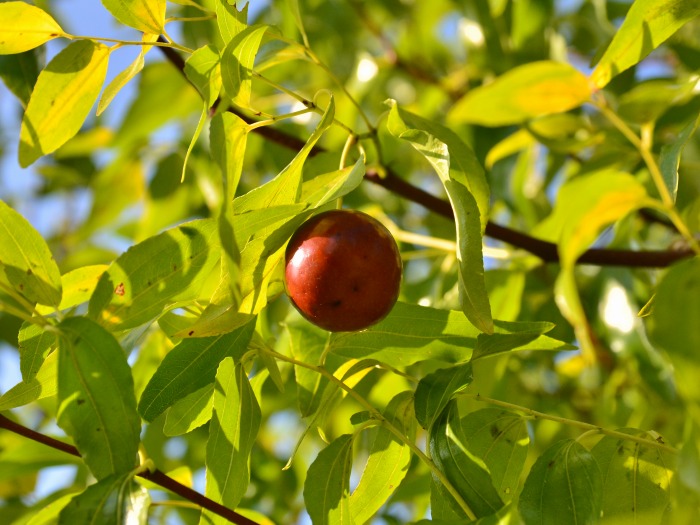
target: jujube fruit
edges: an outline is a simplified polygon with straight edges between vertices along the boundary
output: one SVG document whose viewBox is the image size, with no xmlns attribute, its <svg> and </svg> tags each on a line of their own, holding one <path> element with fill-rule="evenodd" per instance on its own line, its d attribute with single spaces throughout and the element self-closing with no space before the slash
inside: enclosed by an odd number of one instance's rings
<svg viewBox="0 0 700 525">
<path fill-rule="evenodd" d="M 378 221 L 366 214 L 352 210 L 334 210 L 318 214 L 301 225 L 292 236 L 287 247 L 285 257 L 285 281 L 287 294 L 295 307 L 308 321 L 331 332 L 362 330 L 378 322 L 388 314 L 398 298 L 402 271 L 402 265 L 397 245 L 390 232 Z"/>
</svg>

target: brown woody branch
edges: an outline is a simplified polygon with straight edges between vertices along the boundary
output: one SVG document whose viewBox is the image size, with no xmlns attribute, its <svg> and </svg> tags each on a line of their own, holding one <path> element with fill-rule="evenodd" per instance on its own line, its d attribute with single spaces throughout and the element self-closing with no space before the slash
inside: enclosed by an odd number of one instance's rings
<svg viewBox="0 0 700 525">
<path fill-rule="evenodd" d="M 196 491 L 176 481 L 161 471 L 157 470 L 141 472 L 138 476 L 148 480 L 220 516 L 237 525 L 258 525 L 257 523 L 210 499 Z M 13 421 L 0 413 L 0 427 L 19 435 L 77 457 L 81 457 L 79 451 L 73 446 L 33 430 Z"/>
<path fill-rule="evenodd" d="M 680 260 L 694 256 L 692 250 L 687 248 L 676 250 L 661 250 L 645 251 L 610 249 L 590 249 L 582 254 L 576 263 L 605 266 L 642 267 L 647 268 L 666 267 Z M 442 216 L 454 220 L 453 212 L 450 203 L 434 196 L 404 180 L 389 167 L 386 167 L 384 176 L 380 176 L 377 170 L 368 169 L 364 179 L 383 187 L 393 193 L 418 204 Z M 546 263 L 555 263 L 560 261 L 556 244 L 536 238 L 519 231 L 489 221 L 486 227 L 485 234 L 491 238 L 524 250 L 536 256 Z M 252 130 L 270 141 L 292 150 L 300 150 L 306 142 L 297 137 L 268 126 L 263 126 Z M 159 47 L 169 61 L 184 74 L 184 61 L 178 52 L 169 47 Z M 227 111 L 235 114 L 249 123 L 257 121 L 231 106 Z M 315 146 L 310 154 L 314 155 L 326 151 L 322 146 Z M 218 105 L 218 98 L 213 107 Z"/>
</svg>

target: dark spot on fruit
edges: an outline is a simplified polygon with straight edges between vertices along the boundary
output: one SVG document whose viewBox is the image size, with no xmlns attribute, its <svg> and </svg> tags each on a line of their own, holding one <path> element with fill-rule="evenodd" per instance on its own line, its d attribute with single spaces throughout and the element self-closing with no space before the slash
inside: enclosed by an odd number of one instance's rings
<svg viewBox="0 0 700 525">
<path fill-rule="evenodd" d="M 114 293 L 119 296 L 124 296 L 125 294 L 125 288 L 124 283 L 119 283 L 115 289 Z"/>
<path fill-rule="evenodd" d="M 332 307 L 336 308 L 340 306 L 341 306 L 342 302 L 343 301 L 339 299 L 334 301 L 331 304 Z"/>
</svg>

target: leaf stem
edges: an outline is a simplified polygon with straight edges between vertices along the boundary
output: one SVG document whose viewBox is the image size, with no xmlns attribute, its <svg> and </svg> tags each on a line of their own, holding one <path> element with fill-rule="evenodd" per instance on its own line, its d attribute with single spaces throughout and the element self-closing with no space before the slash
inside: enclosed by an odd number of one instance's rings
<svg viewBox="0 0 700 525">
<path fill-rule="evenodd" d="M 249 132 L 261 127 L 270 125 L 282 120 L 292 118 L 312 112 L 314 110 L 310 108 L 304 108 L 304 109 L 297 111 L 285 114 L 270 117 L 270 118 L 252 123 L 247 126 L 247 129 Z"/>
<path fill-rule="evenodd" d="M 458 395 L 504 408 L 522 412 L 534 419 L 545 419 L 581 429 L 589 432 L 593 431 L 602 434 L 619 439 L 640 443 L 647 446 L 651 446 L 672 454 L 677 454 L 678 451 L 674 448 L 660 442 L 632 435 L 583 422 L 541 412 L 519 405 L 482 396 L 478 394 L 463 393 Z"/>
<path fill-rule="evenodd" d="M 124 46 L 151 46 L 175 49 L 191 54 L 195 51 L 171 42 L 147 41 L 132 41 L 101 37 L 78 35 L 71 35 L 66 33 L 61 36 L 63 36 L 71 40 L 88 40 L 117 43 L 119 47 Z"/>
<path fill-rule="evenodd" d="M 334 383 L 357 401 L 363 407 L 401 442 L 407 446 L 417 456 L 426 464 L 471 520 L 476 520 L 476 516 L 472 510 L 464 500 L 456 489 L 430 458 L 411 441 L 397 428 L 388 420 L 370 403 L 361 395 L 323 367 L 312 365 L 269 349 L 261 349 L 265 352 L 277 359 L 318 373 L 330 381 Z"/>
</svg>

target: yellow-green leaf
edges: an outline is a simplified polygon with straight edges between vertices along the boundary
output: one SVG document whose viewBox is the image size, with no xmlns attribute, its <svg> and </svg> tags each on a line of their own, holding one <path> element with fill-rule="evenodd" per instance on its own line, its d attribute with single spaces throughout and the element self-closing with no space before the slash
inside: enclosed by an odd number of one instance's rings
<svg viewBox="0 0 700 525">
<path fill-rule="evenodd" d="M 235 35 L 224 50 L 221 61 L 221 70 L 223 85 L 227 95 L 237 104 L 248 108 L 250 104 L 252 80 L 252 70 L 255 58 L 266 30 L 268 26 L 250 26 Z"/>
<path fill-rule="evenodd" d="M 622 25 L 616 34 L 591 76 L 591 80 L 597 88 L 602 88 L 615 76 L 638 63 L 688 21 L 695 17 L 700 15 L 700 3 L 696 0 L 636 0 L 632 5 Z"/>
<path fill-rule="evenodd" d="M 21 1 L 13 1 L 11 2 L 0 3 L 0 55 L 20 53 L 37 47 L 48 41 L 65 34 L 60 26 L 51 16 L 41 9 Z"/>
<path fill-rule="evenodd" d="M 164 29 L 166 5 L 166 0 L 102 0 L 103 4 L 117 20 L 124 24 L 137 29 L 146 33 L 153 33 L 158 34 L 162 33 Z"/>
<path fill-rule="evenodd" d="M 53 152 L 76 134 L 79 130 L 98 96 L 106 75 L 110 50 L 107 46 L 88 40 L 82 40 L 73 43 L 58 54 L 40 74 L 29 102 L 23 120 L 20 134 L 19 159 L 21 166 L 27 167 L 43 155 Z"/>
<path fill-rule="evenodd" d="M 455 103 L 448 115 L 449 120 L 454 123 L 468 122 L 488 126 L 500 126 L 514 124 L 539 116 L 564 112 L 582 105 L 591 97 L 591 90 L 588 79 L 584 75 L 569 64 L 550 61 L 539 61 L 514 68 L 497 79 L 493 83 L 476 88 Z"/>
</svg>

